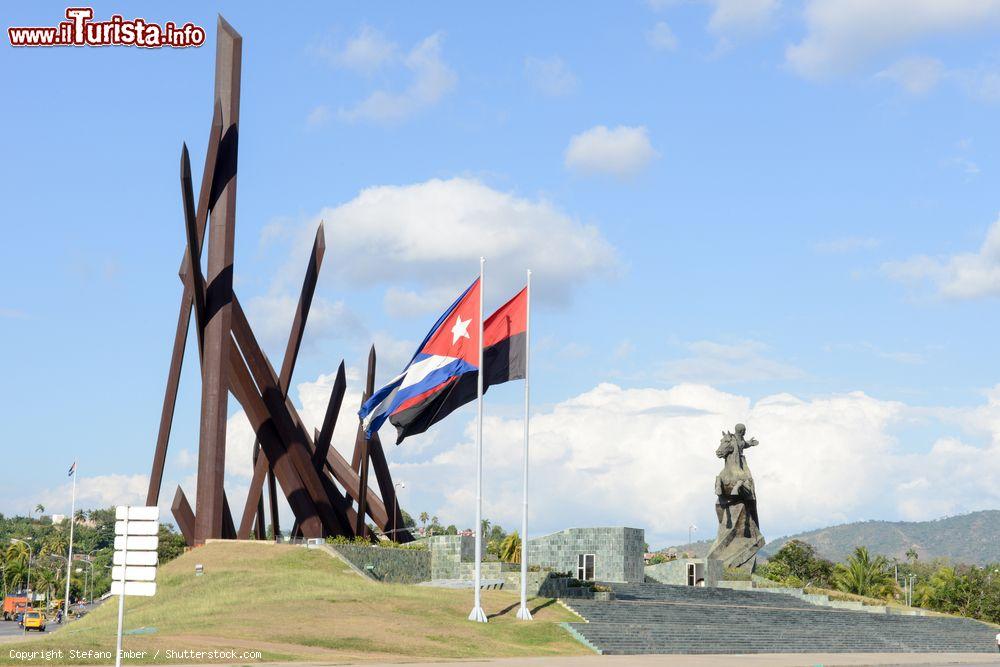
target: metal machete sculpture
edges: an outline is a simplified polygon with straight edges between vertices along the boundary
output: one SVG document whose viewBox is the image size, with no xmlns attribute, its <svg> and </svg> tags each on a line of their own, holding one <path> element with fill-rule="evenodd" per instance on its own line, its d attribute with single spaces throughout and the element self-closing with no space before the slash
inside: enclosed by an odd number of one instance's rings
<svg viewBox="0 0 1000 667">
<path fill-rule="evenodd" d="M 745 440 L 746 427 L 742 424 L 736 424 L 734 433 L 724 432 L 715 455 L 725 461 L 723 469 L 715 479 L 715 492 L 717 496 L 716 511 L 719 522 L 717 537 L 706 557 L 723 561 L 724 567 L 752 570 L 756 562 L 756 554 L 766 543 L 760 531 L 757 510 L 757 500 L 752 476 L 743 453 L 745 449 L 758 445 L 757 439 Z"/>
<path fill-rule="evenodd" d="M 322 430 L 310 436 L 287 394 L 325 251 L 323 225 L 319 226 L 279 375 L 262 351 L 233 288 L 233 272 L 242 38 L 220 15 L 217 30 L 214 109 L 202 179 L 196 206 L 187 146 L 181 150 L 181 193 L 187 244 L 180 271 L 183 292 L 147 497 L 147 506 L 158 503 L 191 315 L 194 311 L 202 380 L 201 420 L 196 504 L 193 509 L 179 486 L 171 510 L 188 545 L 203 544 L 206 539 L 264 537 L 263 485 L 267 480 L 274 537 L 280 536 L 277 495 L 279 485 L 295 517 L 295 532 L 304 537 L 367 536 L 366 515 L 383 533 L 404 522 L 378 435 L 358 437 L 351 463 L 330 445 L 346 387 L 343 361 L 338 369 Z M 240 524 L 236 526 L 224 488 L 228 394 L 236 396 L 257 436 L 253 454 L 254 472 Z M 379 496 L 367 489 L 369 462 L 376 473 Z M 203 276 L 200 255 L 208 226 L 207 270 Z M 368 387 L 374 382 L 375 352 L 372 347 L 368 367 Z M 396 541 L 412 541 L 409 531 L 398 531 Z"/>
</svg>

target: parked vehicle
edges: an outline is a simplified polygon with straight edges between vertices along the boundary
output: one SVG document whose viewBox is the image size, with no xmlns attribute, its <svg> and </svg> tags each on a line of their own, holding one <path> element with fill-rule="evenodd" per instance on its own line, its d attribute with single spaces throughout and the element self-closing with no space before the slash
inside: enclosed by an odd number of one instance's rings
<svg viewBox="0 0 1000 667">
<path fill-rule="evenodd" d="M 28 599 L 26 595 L 21 596 L 9 595 L 3 599 L 3 610 L 2 612 L 4 621 L 16 620 L 19 614 L 23 613 L 27 606 Z"/>
</svg>

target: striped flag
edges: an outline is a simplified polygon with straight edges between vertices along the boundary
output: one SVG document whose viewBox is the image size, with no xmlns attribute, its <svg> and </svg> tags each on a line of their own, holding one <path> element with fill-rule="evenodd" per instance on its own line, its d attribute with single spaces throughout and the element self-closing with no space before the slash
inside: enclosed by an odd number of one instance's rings
<svg viewBox="0 0 1000 667">
<path fill-rule="evenodd" d="M 75 460 L 71 466 L 70 467 L 66 476 L 71 477 L 75 474 L 76 470 L 76 464 Z"/>
</svg>

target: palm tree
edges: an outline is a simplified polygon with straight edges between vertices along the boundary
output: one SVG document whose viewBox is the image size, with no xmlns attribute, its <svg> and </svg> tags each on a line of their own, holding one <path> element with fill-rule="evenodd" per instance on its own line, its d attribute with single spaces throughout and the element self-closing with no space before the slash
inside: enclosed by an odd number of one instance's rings
<svg viewBox="0 0 1000 667">
<path fill-rule="evenodd" d="M 907 551 L 905 555 L 907 560 L 915 562 L 919 557 L 918 553 L 915 548 L 916 547 L 911 546 Z"/>
<path fill-rule="evenodd" d="M 425 511 L 420 513 L 419 518 L 421 522 L 422 528 L 426 533 L 426 525 L 429 519 L 429 514 Z"/>
<path fill-rule="evenodd" d="M 521 563 L 521 540 L 517 532 L 513 531 L 505 537 L 500 544 L 499 553 L 500 560 L 509 563 Z"/>
<path fill-rule="evenodd" d="M 35 510 L 39 515 L 44 514 L 45 510 L 45 507 L 41 504 L 40 503 L 35 506 Z"/>
<path fill-rule="evenodd" d="M 857 547 L 852 555 L 848 557 L 845 564 L 837 564 L 834 576 L 834 582 L 838 590 L 870 597 L 882 597 L 889 594 L 893 587 L 893 578 L 888 569 L 888 560 L 883 556 L 871 557 L 866 547 Z"/>
</svg>

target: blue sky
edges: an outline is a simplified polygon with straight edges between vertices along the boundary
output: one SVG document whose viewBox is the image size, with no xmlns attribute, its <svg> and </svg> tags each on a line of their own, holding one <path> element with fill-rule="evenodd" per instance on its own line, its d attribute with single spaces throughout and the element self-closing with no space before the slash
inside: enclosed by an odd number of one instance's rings
<svg viewBox="0 0 1000 667">
<path fill-rule="evenodd" d="M 531 523 L 540 531 L 596 523 L 644 526 L 653 543 L 683 542 L 692 521 L 710 538 L 718 431 L 742 419 L 763 445 L 752 452 L 765 535 L 866 518 L 923 519 L 1000 505 L 998 380 L 996 295 L 1000 293 L 1000 203 L 996 199 L 999 2 L 687 1 L 681 2 L 330 5 L 304 2 L 279 13 L 250 3 L 97 4 L 94 13 L 205 25 L 210 41 L 193 49 L 72 48 L 0 50 L 4 83 L 0 267 L 0 337 L 3 471 L 21 487 L 0 489 L 0 512 L 25 512 L 37 502 L 63 510 L 65 468 L 78 457 L 85 505 L 142 497 L 158 420 L 180 289 L 176 274 L 184 243 L 177 175 L 181 141 L 187 141 L 199 176 L 211 112 L 215 15 L 221 12 L 244 36 L 236 269 L 237 289 L 275 365 L 279 362 L 308 247 L 320 219 L 326 220 L 328 253 L 294 386 L 306 419 L 319 419 L 332 373 L 342 358 L 356 372 L 373 340 L 380 350 L 380 380 L 397 372 L 439 313 L 475 275 L 479 254 L 488 256 L 487 306 L 505 301 L 529 266 L 536 272 L 534 396 L 538 490 Z M 406 481 L 405 506 L 470 526 L 471 410 L 466 408 L 431 433 L 390 451 L 395 474 Z M 513 528 L 517 515 L 521 384 L 490 392 L 486 513 Z M 167 503 L 179 482 L 192 498 L 199 395 L 195 357 L 188 355 L 163 494 Z M 237 497 L 246 486 L 247 430 L 233 398 L 227 486 Z M 66 6 L 42 2 L 10 5 L 5 25 L 56 25 Z"/>
</svg>

